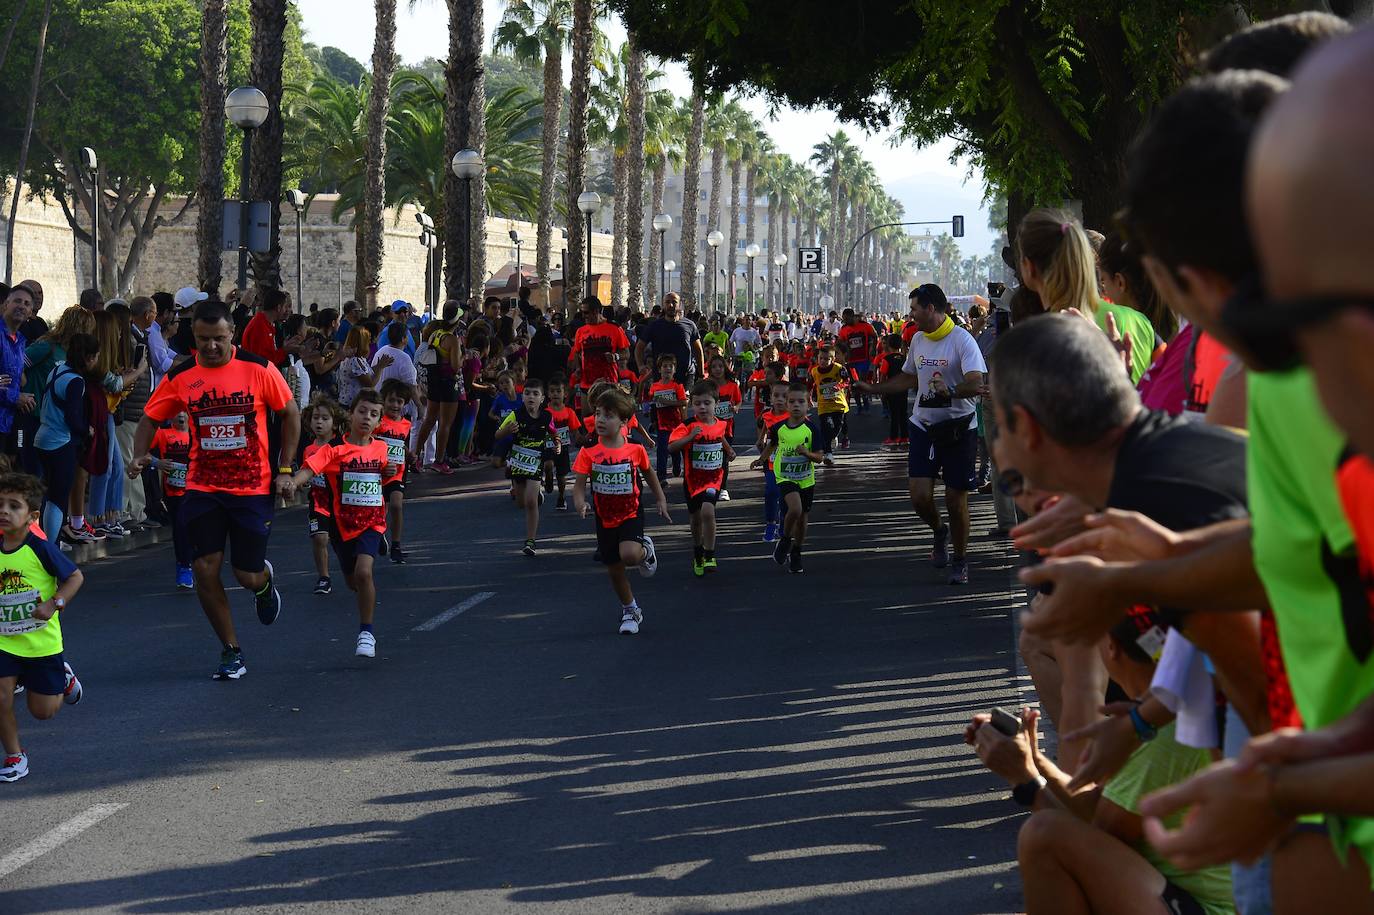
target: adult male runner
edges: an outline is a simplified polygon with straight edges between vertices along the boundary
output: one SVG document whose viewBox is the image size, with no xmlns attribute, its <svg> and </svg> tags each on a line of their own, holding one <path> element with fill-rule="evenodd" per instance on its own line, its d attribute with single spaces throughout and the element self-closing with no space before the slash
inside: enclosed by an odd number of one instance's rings
<svg viewBox="0 0 1374 915">
<path fill-rule="evenodd" d="M 274 494 L 290 481 L 291 467 L 284 463 L 276 468 L 275 485 L 268 444 L 269 410 L 280 414 L 282 459 L 295 454 L 300 427 L 298 410 L 282 374 L 262 358 L 231 345 L 234 328 L 226 305 L 208 301 L 198 304 L 192 317 L 196 356 L 174 368 L 148 401 L 134 438 L 134 457 L 125 471 L 133 479 L 151 462 L 148 451 L 158 424 L 185 410 L 189 414 L 191 445 L 185 494 L 180 511 L 192 550 L 196 590 L 203 609 L 222 645 L 221 661 L 212 679 L 237 680 L 247 673 L 221 577 L 226 538 L 230 544 L 232 571 L 240 584 L 254 594 L 259 621 L 268 626 L 280 615 L 281 598 L 274 586 L 266 551 L 274 507 Z"/>
</svg>

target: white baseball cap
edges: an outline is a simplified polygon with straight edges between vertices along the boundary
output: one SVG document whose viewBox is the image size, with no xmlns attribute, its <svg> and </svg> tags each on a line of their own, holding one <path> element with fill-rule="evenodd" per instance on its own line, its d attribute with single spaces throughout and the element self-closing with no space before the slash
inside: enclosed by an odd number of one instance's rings
<svg viewBox="0 0 1374 915">
<path fill-rule="evenodd" d="M 209 294 L 194 287 L 187 286 L 178 289 L 174 296 L 174 300 L 175 306 L 179 309 L 189 308 L 200 302 L 209 299 Z"/>
</svg>

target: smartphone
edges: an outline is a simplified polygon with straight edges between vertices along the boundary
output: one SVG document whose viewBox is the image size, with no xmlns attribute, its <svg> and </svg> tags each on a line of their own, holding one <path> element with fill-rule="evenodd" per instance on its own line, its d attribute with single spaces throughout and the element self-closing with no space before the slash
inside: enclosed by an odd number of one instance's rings
<svg viewBox="0 0 1374 915">
<path fill-rule="evenodd" d="M 987 284 L 988 296 L 989 299 L 1000 299 L 1005 294 L 1006 288 L 1004 283 L 1000 282 L 990 282 Z"/>
<path fill-rule="evenodd" d="M 138 366 L 144 359 L 147 352 L 147 348 L 146 344 L 139 344 L 134 347 L 132 366 Z"/>
<path fill-rule="evenodd" d="M 1014 737 L 1021 731 L 1021 723 L 1019 719 L 1001 707 L 994 707 L 991 711 L 991 725 L 999 731 L 1008 737 Z"/>
<path fill-rule="evenodd" d="M 993 320 L 995 335 L 1000 336 L 1008 331 L 1011 326 L 1011 317 L 1010 312 L 998 308 L 993 313 Z"/>
</svg>

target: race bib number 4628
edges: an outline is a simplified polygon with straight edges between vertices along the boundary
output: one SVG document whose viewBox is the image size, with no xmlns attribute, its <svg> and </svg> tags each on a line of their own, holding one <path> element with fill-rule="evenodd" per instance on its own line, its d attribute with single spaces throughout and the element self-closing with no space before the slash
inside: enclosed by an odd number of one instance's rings
<svg viewBox="0 0 1374 915">
<path fill-rule="evenodd" d="M 246 417 L 242 414 L 237 415 L 205 416 L 197 416 L 199 447 L 206 451 L 230 451 L 243 449 L 247 446 Z"/>
<path fill-rule="evenodd" d="M 356 472 L 341 472 L 340 503 L 345 506 L 368 507 L 380 507 L 383 503 L 381 477 L 380 473 Z"/>
</svg>

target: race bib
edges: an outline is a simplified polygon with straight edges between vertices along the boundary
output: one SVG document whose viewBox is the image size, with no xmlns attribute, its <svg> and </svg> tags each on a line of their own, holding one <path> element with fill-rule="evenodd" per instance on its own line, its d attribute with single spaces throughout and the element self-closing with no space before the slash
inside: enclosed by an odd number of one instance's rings
<svg viewBox="0 0 1374 915">
<path fill-rule="evenodd" d="M 840 387 L 837 382 L 828 382 L 820 385 L 820 395 L 823 400 L 833 401 L 838 399 Z"/>
<path fill-rule="evenodd" d="M 723 465 L 724 455 L 724 448 L 721 442 L 696 444 L 691 445 L 690 458 L 692 467 L 699 470 L 712 471 L 720 469 Z"/>
<path fill-rule="evenodd" d="M 630 463 L 619 463 L 615 464 L 593 464 L 591 478 L 592 489 L 594 493 L 602 495 L 632 495 L 634 491 L 634 469 Z"/>
<path fill-rule="evenodd" d="M 33 632 L 46 627 L 47 621 L 33 618 L 33 613 L 38 604 L 42 602 L 38 590 L 34 589 L 23 592 L 0 594 L 0 635 L 18 635 Z"/>
<path fill-rule="evenodd" d="M 387 447 L 387 462 L 390 464 L 403 465 L 405 458 L 406 444 L 404 440 L 400 439 L 382 436 L 378 436 L 378 439 L 384 442 Z"/>
<path fill-rule="evenodd" d="M 789 455 L 779 458 L 778 465 L 781 476 L 786 480 L 797 482 L 804 481 L 810 478 L 812 473 L 812 464 L 809 458 L 801 455 Z"/>
<path fill-rule="evenodd" d="M 383 502 L 381 476 L 379 473 L 365 472 L 343 471 L 341 477 L 340 503 L 344 506 L 367 507 L 381 507 Z"/>
<path fill-rule="evenodd" d="M 199 446 L 203 451 L 231 451 L 243 449 L 247 446 L 246 425 L 246 416 L 240 415 L 202 416 L 197 417 L 199 433 Z"/>
<path fill-rule="evenodd" d="M 716 406 L 714 416 L 719 419 L 728 420 L 734 415 L 733 403 L 730 401 L 719 401 Z"/>
<path fill-rule="evenodd" d="M 570 426 L 562 426 L 557 428 L 559 440 L 565 449 L 570 447 L 572 443 Z"/>
<path fill-rule="evenodd" d="M 311 480 L 311 486 L 323 489 L 327 487 L 327 482 L 325 476 L 322 474 L 315 474 Z"/>
<path fill-rule="evenodd" d="M 666 390 L 657 392 L 654 396 L 654 400 L 657 405 L 661 407 L 665 407 L 676 406 L 678 398 L 676 391 Z"/>
<path fill-rule="evenodd" d="M 164 460 L 163 465 L 167 471 L 169 488 L 183 489 L 186 487 L 188 472 L 188 464 L 180 462 L 176 462 Z"/>
<path fill-rule="evenodd" d="M 511 450 L 508 460 L 508 465 L 512 471 L 528 474 L 534 474 L 538 471 L 542 456 L 540 451 L 518 445 L 514 445 Z"/>
</svg>

